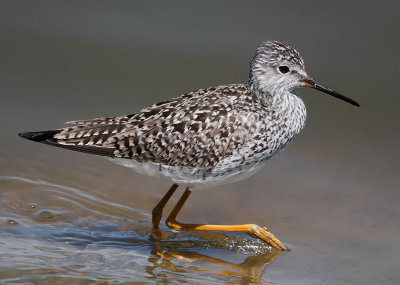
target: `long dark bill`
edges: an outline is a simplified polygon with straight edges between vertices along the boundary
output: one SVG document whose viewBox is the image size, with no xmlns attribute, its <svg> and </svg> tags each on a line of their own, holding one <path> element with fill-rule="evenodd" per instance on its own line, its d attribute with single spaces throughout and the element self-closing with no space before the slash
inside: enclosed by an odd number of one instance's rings
<svg viewBox="0 0 400 285">
<path fill-rule="evenodd" d="M 308 87 L 321 91 L 330 95 L 337 98 L 347 102 L 355 106 L 360 107 L 359 103 L 358 103 L 352 99 L 349 98 L 339 93 L 334 90 L 324 86 L 319 83 L 313 79 L 311 78 L 307 78 L 302 81 L 306 84 L 304 86 Z"/>
</svg>

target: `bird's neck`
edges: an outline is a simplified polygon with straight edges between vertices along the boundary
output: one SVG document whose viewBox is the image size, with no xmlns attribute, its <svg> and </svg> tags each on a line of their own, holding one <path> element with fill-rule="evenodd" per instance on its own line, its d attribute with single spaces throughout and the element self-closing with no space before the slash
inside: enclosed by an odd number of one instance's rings
<svg viewBox="0 0 400 285">
<path fill-rule="evenodd" d="M 305 112 L 305 107 L 303 102 L 301 98 L 291 89 L 287 88 L 287 85 L 281 84 L 267 84 L 270 82 L 266 81 L 261 82 L 256 76 L 251 76 L 254 74 L 250 74 L 249 80 L 246 86 L 248 90 L 252 93 L 256 100 L 266 107 L 271 109 L 275 109 L 278 113 L 287 114 L 299 111 Z"/>
<path fill-rule="evenodd" d="M 249 91 L 256 96 L 261 100 L 273 101 L 282 99 L 282 97 L 286 97 L 283 95 L 287 94 L 291 92 L 284 84 L 271 84 L 271 82 L 265 81 L 260 81 L 258 78 L 254 76 L 250 76 L 248 82 L 246 86 Z"/>
<path fill-rule="evenodd" d="M 286 103 L 290 102 L 293 96 L 299 97 L 295 92 L 290 90 L 284 89 L 270 89 L 267 91 L 247 85 L 247 87 L 252 94 L 256 97 L 258 101 L 262 102 L 265 105 L 271 107 L 283 107 L 287 104 Z"/>
<path fill-rule="evenodd" d="M 286 90 L 272 93 L 267 92 L 263 92 L 259 90 L 255 92 L 251 90 L 251 92 L 257 101 L 263 105 L 265 109 L 274 110 L 274 112 L 277 116 L 282 117 L 288 118 L 290 120 L 294 119 L 301 129 L 304 125 L 306 118 L 306 109 L 304 103 L 298 94 L 293 91 Z"/>
</svg>

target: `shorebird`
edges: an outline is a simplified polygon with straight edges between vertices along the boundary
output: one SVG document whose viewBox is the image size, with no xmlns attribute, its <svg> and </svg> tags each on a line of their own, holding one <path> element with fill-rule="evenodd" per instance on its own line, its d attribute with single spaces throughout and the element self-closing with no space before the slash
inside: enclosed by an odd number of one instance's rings
<svg viewBox="0 0 400 285">
<path fill-rule="evenodd" d="M 54 130 L 20 133 L 21 137 L 38 142 L 77 151 L 109 157 L 115 162 L 146 174 L 170 179 L 173 185 L 152 211 L 153 236 L 161 237 L 159 225 L 164 207 L 179 185 L 185 185 L 186 189 L 166 220 L 166 225 L 174 231 L 228 231 L 243 232 L 255 237 L 280 250 L 288 249 L 268 229 L 254 224 L 230 225 L 185 224 L 177 221 L 176 217 L 193 189 L 239 181 L 252 175 L 286 147 L 304 127 L 306 119 L 306 109 L 302 99 L 293 89 L 301 86 L 310 87 L 326 93 L 356 106 L 360 106 L 357 102 L 319 83 L 307 75 L 302 57 L 293 47 L 278 41 L 268 41 L 260 44 L 250 63 L 250 72 L 247 84 L 230 84 L 193 91 L 167 101 L 160 102 L 133 114 L 116 117 L 106 117 L 66 122 L 72 126 Z"/>
</svg>

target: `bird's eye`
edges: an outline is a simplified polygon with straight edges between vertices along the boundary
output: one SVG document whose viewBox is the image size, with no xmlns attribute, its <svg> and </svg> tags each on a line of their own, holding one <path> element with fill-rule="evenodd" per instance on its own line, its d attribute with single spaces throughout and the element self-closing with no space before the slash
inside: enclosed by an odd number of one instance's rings
<svg viewBox="0 0 400 285">
<path fill-rule="evenodd" d="M 280 72 L 284 74 L 289 72 L 289 67 L 287 66 L 279 66 L 279 68 L 278 68 Z"/>
</svg>

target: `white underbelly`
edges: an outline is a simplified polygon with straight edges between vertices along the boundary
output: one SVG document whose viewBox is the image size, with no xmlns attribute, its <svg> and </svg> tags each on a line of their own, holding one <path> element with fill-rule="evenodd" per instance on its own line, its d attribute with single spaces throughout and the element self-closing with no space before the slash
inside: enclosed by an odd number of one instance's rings
<svg viewBox="0 0 400 285">
<path fill-rule="evenodd" d="M 205 170 L 196 168 L 178 167 L 158 164 L 151 162 L 138 162 L 132 159 L 112 158 L 111 161 L 115 163 L 132 169 L 138 173 L 148 175 L 162 179 L 166 179 L 178 184 L 188 186 L 191 190 L 236 182 L 247 178 L 259 170 L 263 165 L 264 167 L 266 161 L 231 168 L 229 171 L 220 171 L 217 169 Z"/>
</svg>

